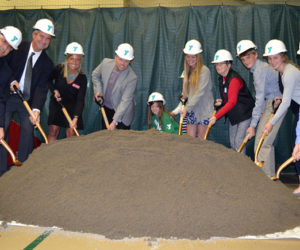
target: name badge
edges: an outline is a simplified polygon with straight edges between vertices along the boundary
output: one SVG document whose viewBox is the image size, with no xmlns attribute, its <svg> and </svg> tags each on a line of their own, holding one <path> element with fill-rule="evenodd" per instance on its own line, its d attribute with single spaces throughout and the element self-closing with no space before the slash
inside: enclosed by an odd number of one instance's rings
<svg viewBox="0 0 300 250">
<path fill-rule="evenodd" d="M 80 86 L 74 83 L 73 82 L 72 86 L 77 89 L 80 89 Z"/>
</svg>

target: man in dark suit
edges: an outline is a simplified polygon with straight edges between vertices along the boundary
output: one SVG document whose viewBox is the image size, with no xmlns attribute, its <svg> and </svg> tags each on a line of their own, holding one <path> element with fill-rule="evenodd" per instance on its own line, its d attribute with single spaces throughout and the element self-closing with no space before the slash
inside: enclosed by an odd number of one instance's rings
<svg viewBox="0 0 300 250">
<path fill-rule="evenodd" d="M 32 42 L 22 42 L 17 50 L 8 55 L 6 59 L 13 72 L 15 81 L 11 85 L 11 91 L 13 91 L 13 84 L 22 91 L 33 111 L 35 119 L 31 118 L 19 97 L 15 94 L 10 95 L 7 101 L 5 116 L 5 134 L 7 138 L 9 126 L 13 113 L 17 113 L 19 117 L 21 130 L 20 138 L 18 148 L 18 158 L 22 163 L 26 160 L 33 149 L 33 136 L 34 126 L 40 119 L 40 112 L 43 106 L 47 96 L 48 86 L 51 72 L 53 68 L 53 63 L 45 51 L 49 46 L 52 36 L 54 36 L 54 25 L 49 19 L 39 19 L 33 27 Z M 3 168 L 7 168 L 7 152 L 0 148 L 0 164 L 3 172 Z M 30 68 L 30 73 L 28 73 L 28 68 Z"/>
</svg>

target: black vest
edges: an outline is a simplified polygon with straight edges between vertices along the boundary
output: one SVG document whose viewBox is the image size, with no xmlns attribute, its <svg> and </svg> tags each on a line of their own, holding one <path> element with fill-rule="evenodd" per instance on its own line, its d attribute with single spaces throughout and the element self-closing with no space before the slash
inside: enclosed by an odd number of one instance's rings
<svg viewBox="0 0 300 250">
<path fill-rule="evenodd" d="M 225 84 L 223 84 L 223 78 L 221 75 L 219 78 L 219 88 L 222 99 L 225 105 L 228 101 L 228 91 L 230 83 L 233 78 L 237 78 L 241 79 L 243 83 L 243 87 L 239 90 L 238 97 L 236 105 L 225 115 L 229 118 L 231 124 L 234 125 L 251 118 L 252 114 L 252 111 L 255 105 L 254 99 L 253 98 L 246 84 L 242 78 L 238 73 L 231 69 L 230 69 L 226 78 Z"/>
</svg>

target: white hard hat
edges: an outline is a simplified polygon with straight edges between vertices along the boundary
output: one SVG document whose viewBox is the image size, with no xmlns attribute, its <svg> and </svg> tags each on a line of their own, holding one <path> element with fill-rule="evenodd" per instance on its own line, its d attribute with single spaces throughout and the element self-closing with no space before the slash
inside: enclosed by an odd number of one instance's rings
<svg viewBox="0 0 300 250">
<path fill-rule="evenodd" d="M 198 41 L 194 39 L 193 40 L 189 40 L 185 45 L 185 49 L 184 47 L 183 51 L 185 54 L 195 55 L 201 53 L 203 51 L 201 47 L 201 43 Z"/>
<path fill-rule="evenodd" d="M 1 34 L 2 33 L 6 40 L 10 45 L 12 47 L 16 50 L 18 49 L 18 47 L 22 40 L 22 35 L 21 31 L 17 28 L 13 26 L 7 26 L 1 29 L 0 30 Z"/>
<path fill-rule="evenodd" d="M 265 54 L 264 52 L 263 56 L 268 56 L 278 54 L 280 53 L 287 52 L 286 46 L 285 45 L 282 41 L 275 39 L 273 39 L 268 42 L 265 47 Z"/>
<path fill-rule="evenodd" d="M 236 48 L 237 52 L 237 56 L 238 56 L 246 51 L 250 49 L 255 49 L 256 51 L 257 47 L 251 40 L 242 40 L 237 44 Z"/>
<path fill-rule="evenodd" d="M 127 60 L 132 60 L 134 57 L 134 51 L 133 47 L 130 44 L 126 43 L 122 43 L 124 44 L 120 44 L 115 52 L 120 58 Z"/>
<path fill-rule="evenodd" d="M 185 73 L 183 69 L 182 73 L 179 78 L 184 78 Z"/>
<path fill-rule="evenodd" d="M 213 65 L 215 63 L 219 63 L 229 61 L 233 61 L 233 59 L 231 53 L 227 50 L 222 49 L 220 50 L 218 50 L 215 54 L 213 62 L 212 60 Z"/>
<path fill-rule="evenodd" d="M 300 55 L 300 41 L 299 43 L 299 50 L 297 52 L 298 55 Z"/>
<path fill-rule="evenodd" d="M 70 54 L 75 54 L 84 55 L 83 49 L 81 45 L 80 44 L 76 42 L 71 42 L 73 43 L 68 44 L 65 50 L 65 55 Z"/>
<path fill-rule="evenodd" d="M 163 95 L 158 92 L 154 92 L 150 94 L 148 98 L 148 106 L 151 102 L 158 101 L 162 101 L 164 106 L 166 102 L 163 96 Z"/>
<path fill-rule="evenodd" d="M 52 36 L 55 36 L 54 31 L 54 25 L 51 20 L 47 19 L 41 19 L 37 21 L 33 27 L 33 29 L 37 29 L 43 32 Z"/>
</svg>

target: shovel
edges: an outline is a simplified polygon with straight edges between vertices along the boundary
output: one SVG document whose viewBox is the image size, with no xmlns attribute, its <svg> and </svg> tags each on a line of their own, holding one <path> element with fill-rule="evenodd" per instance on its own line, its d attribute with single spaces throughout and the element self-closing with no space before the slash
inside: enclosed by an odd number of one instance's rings
<svg viewBox="0 0 300 250">
<path fill-rule="evenodd" d="M 209 123 L 207 128 L 206 131 L 204 138 L 204 140 L 207 140 L 208 135 L 210 130 L 212 126 L 212 123 Z M 216 112 L 217 112 L 216 109 L 215 109 L 212 114 L 211 117 L 215 116 Z"/>
<path fill-rule="evenodd" d="M 22 166 L 22 163 L 19 161 L 17 159 L 11 148 L 9 146 L 5 141 L 4 139 L 0 139 L 0 142 L 9 153 L 10 154 L 14 164 L 17 166 Z"/>
<path fill-rule="evenodd" d="M 258 144 L 257 148 L 255 152 L 255 163 L 257 166 L 262 167 L 264 163 L 264 161 L 260 162 L 258 160 L 258 155 L 261 147 L 263 143 L 265 138 L 267 135 L 267 134 L 265 130 L 262 134 L 261 138 Z M 272 119 L 276 112 L 280 104 L 276 107 L 274 107 L 274 102 L 275 104 L 274 100 L 272 104 L 273 110 L 273 111 L 271 115 L 270 116 L 268 121 L 270 121 Z"/>
<path fill-rule="evenodd" d="M 70 116 L 66 109 L 62 103 L 63 102 L 59 101 L 58 102 L 60 105 L 62 109 L 62 111 L 64 114 L 66 118 L 70 125 L 71 126 L 72 121 Z M 73 129 L 77 137 L 78 135 L 79 137 L 79 134 L 76 128 L 74 127 Z"/>
<path fill-rule="evenodd" d="M 215 116 L 215 115 L 220 108 L 221 108 L 222 104 L 217 104 L 217 102 L 215 102 L 214 105 L 214 110 L 211 116 L 211 117 Z M 209 122 L 204 138 L 204 140 L 207 140 L 208 135 L 212 126 L 211 122 L 210 124 Z"/>
<path fill-rule="evenodd" d="M 249 134 L 247 134 L 244 139 L 242 143 L 237 152 L 241 153 L 240 152 L 242 151 L 249 139 Z"/>
<path fill-rule="evenodd" d="M 180 117 L 179 127 L 179 131 L 178 134 L 181 135 L 182 130 L 182 126 L 184 117 L 182 114 Z M 180 101 L 182 104 L 181 110 L 184 110 L 186 102 L 187 102 L 187 99 L 183 99 L 181 96 Z"/>
<path fill-rule="evenodd" d="M 104 110 L 103 104 L 104 102 L 103 97 L 101 97 L 102 99 L 99 101 L 98 102 L 95 98 L 95 102 L 100 106 L 100 108 L 102 115 L 103 118 L 107 129 L 109 128 L 109 123 L 106 115 L 105 108 Z"/>
<path fill-rule="evenodd" d="M 35 117 L 28 103 L 25 99 L 21 91 L 14 85 L 13 87 L 18 96 L 20 97 L 22 101 L 30 116 L 34 119 L 35 119 Z M 44 139 L 46 144 L 48 144 L 48 140 L 46 135 L 43 130 L 39 122 L 35 122 L 37 123 L 35 124 L 42 135 Z"/>
<path fill-rule="evenodd" d="M 280 175 L 280 174 L 282 171 L 284 169 L 290 164 L 294 161 L 294 157 L 292 156 L 282 164 L 278 169 L 275 176 L 270 178 L 272 179 L 270 180 L 274 180 L 274 181 L 279 179 Z"/>
</svg>

